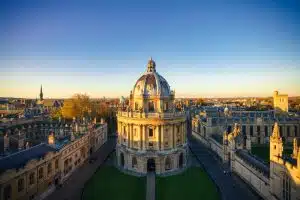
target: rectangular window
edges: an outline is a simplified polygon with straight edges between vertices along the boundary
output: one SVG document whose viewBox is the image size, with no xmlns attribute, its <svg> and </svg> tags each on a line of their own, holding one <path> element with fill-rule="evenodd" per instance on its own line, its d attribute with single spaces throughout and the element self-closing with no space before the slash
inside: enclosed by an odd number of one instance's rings
<svg viewBox="0 0 300 200">
<path fill-rule="evenodd" d="M 153 129 L 151 128 L 149 128 L 149 137 L 153 137 Z"/>
<path fill-rule="evenodd" d="M 283 131 L 282 126 L 279 126 L 280 132 L 279 130 L 280 134 L 280 136 L 281 138 L 283 134 L 282 129 Z"/>
<path fill-rule="evenodd" d="M 242 127 L 242 131 L 243 135 L 246 135 L 246 126 L 244 124 Z"/>
<path fill-rule="evenodd" d="M 151 147 L 153 147 L 153 142 L 149 142 L 148 146 Z"/>
<path fill-rule="evenodd" d="M 253 136 L 253 126 L 250 126 L 250 136 Z"/>
<path fill-rule="evenodd" d="M 291 127 L 287 126 L 287 137 L 290 137 L 290 128 Z"/>
<path fill-rule="evenodd" d="M 299 127 L 295 126 L 294 129 L 295 138 L 296 137 L 298 137 L 298 133 L 296 132 L 298 132 L 297 128 Z"/>
<path fill-rule="evenodd" d="M 268 126 L 265 126 L 265 137 L 268 137 Z"/>
</svg>

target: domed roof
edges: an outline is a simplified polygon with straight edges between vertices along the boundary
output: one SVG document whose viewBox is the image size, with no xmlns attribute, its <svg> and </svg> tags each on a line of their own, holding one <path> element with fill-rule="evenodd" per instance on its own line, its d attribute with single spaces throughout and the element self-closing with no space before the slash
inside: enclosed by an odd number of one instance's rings
<svg viewBox="0 0 300 200">
<path fill-rule="evenodd" d="M 139 78 L 134 86 L 133 91 L 133 95 L 135 96 L 139 96 L 143 95 L 148 96 L 159 96 L 163 97 L 170 96 L 171 92 L 170 87 L 167 81 L 160 75 L 156 72 L 156 65 L 154 61 L 153 61 L 151 57 L 147 65 L 147 71 Z"/>
</svg>

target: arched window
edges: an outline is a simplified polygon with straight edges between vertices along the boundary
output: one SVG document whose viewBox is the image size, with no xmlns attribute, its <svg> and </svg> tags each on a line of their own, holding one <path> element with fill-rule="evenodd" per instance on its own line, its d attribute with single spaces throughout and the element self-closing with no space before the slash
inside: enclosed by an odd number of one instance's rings
<svg viewBox="0 0 300 200">
<path fill-rule="evenodd" d="M 182 168 L 183 166 L 183 153 L 180 153 L 179 160 L 179 168 Z"/>
<path fill-rule="evenodd" d="M 283 173 L 282 180 L 282 194 L 283 200 L 291 200 L 291 181 L 289 176 L 285 173 Z"/>
<path fill-rule="evenodd" d="M 38 172 L 38 176 L 40 180 L 41 179 L 43 178 L 43 168 L 40 168 Z"/>
<path fill-rule="evenodd" d="M 122 167 L 124 167 L 124 161 L 125 163 L 124 158 L 124 154 L 122 152 L 120 155 L 120 162 Z"/>
<path fill-rule="evenodd" d="M 3 196 L 4 196 L 4 200 L 10 200 L 12 195 L 12 188 L 10 184 L 6 186 L 5 185 Z"/>
<path fill-rule="evenodd" d="M 47 167 L 47 171 L 48 175 L 52 172 L 52 163 L 49 163 Z"/>
<path fill-rule="evenodd" d="M 136 168 L 137 166 L 137 161 L 136 157 L 133 157 L 132 160 L 132 168 Z"/>
<path fill-rule="evenodd" d="M 148 108 L 149 112 L 154 112 L 154 101 L 153 103 L 152 101 L 148 103 Z"/>
<path fill-rule="evenodd" d="M 171 164 L 171 160 L 170 157 L 166 157 L 165 164 L 165 169 L 166 171 L 171 169 L 172 168 Z"/>
<path fill-rule="evenodd" d="M 22 178 L 18 180 L 18 192 L 19 192 L 23 191 L 24 187 L 24 179 Z"/>
</svg>

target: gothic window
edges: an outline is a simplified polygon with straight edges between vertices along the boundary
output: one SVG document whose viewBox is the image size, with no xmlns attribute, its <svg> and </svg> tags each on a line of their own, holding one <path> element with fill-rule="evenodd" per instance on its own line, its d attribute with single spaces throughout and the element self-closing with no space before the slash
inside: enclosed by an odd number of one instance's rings
<svg viewBox="0 0 300 200">
<path fill-rule="evenodd" d="M 246 126 L 244 124 L 242 127 L 242 131 L 243 135 L 246 135 Z"/>
<path fill-rule="evenodd" d="M 8 185 L 4 188 L 3 197 L 4 195 L 4 200 L 10 200 L 12 195 L 12 188 L 10 184 Z"/>
<path fill-rule="evenodd" d="M 290 126 L 287 126 L 287 137 L 290 137 Z"/>
<path fill-rule="evenodd" d="M 34 173 L 31 173 L 29 177 L 29 185 L 31 185 L 35 183 L 35 177 Z"/>
<path fill-rule="evenodd" d="M 40 180 L 41 179 L 43 178 L 43 168 L 41 167 L 38 172 L 38 176 Z"/>
<path fill-rule="evenodd" d="M 153 129 L 151 128 L 149 128 L 149 137 L 153 137 Z"/>
<path fill-rule="evenodd" d="M 265 137 L 268 137 L 268 126 L 266 126 L 264 127 Z"/>
<path fill-rule="evenodd" d="M 291 200 L 291 181 L 289 177 L 286 173 L 284 173 L 282 179 L 282 194 L 283 200 Z"/>
<path fill-rule="evenodd" d="M 257 132 L 259 136 L 260 134 L 260 126 L 257 126 Z"/>
<path fill-rule="evenodd" d="M 133 157 L 132 160 L 132 168 L 136 168 L 137 166 L 137 161 L 136 157 Z"/>
<path fill-rule="evenodd" d="M 167 157 L 165 161 L 165 169 L 166 171 L 171 169 L 171 161 L 170 157 Z"/>
<path fill-rule="evenodd" d="M 253 126 L 250 126 L 250 136 L 253 136 Z"/>
<path fill-rule="evenodd" d="M 24 179 L 22 178 L 18 180 L 18 192 L 19 192 L 23 191 L 24 187 Z"/>
<path fill-rule="evenodd" d="M 47 171 L 48 175 L 52 172 L 52 163 L 49 163 L 47 169 L 48 173 Z"/>
</svg>

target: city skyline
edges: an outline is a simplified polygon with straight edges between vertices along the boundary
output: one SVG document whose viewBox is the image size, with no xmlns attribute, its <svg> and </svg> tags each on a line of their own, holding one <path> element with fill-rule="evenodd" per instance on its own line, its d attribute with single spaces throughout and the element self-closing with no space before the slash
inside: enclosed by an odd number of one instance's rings
<svg viewBox="0 0 300 200">
<path fill-rule="evenodd" d="M 292 96 L 300 96 L 299 76 L 300 72 L 300 46 L 297 42 L 300 38 L 299 6 L 297 2 L 288 1 L 281 3 L 266 1 L 262 5 L 257 1 L 247 4 L 201 3 L 190 5 L 182 2 L 170 3 L 153 1 L 143 4 L 134 1 L 130 3 L 120 2 L 116 4 L 103 1 L 92 5 L 80 3 L 68 4 L 60 4 L 56 1 L 44 3 L 36 1 L 11 1 L 3 4 L 0 9 L 0 26 L 7 31 L 0 32 L 0 58 L 0 96 L 5 96 L 34 98 L 38 97 L 40 85 L 43 84 L 44 98 L 69 98 L 75 93 L 86 93 L 93 98 L 128 96 L 135 83 L 135 79 L 145 71 L 147 62 L 151 55 L 156 62 L 158 72 L 168 80 L 177 97 L 264 97 L 271 96 L 274 89 Z"/>
</svg>

